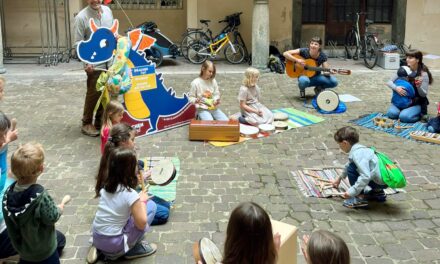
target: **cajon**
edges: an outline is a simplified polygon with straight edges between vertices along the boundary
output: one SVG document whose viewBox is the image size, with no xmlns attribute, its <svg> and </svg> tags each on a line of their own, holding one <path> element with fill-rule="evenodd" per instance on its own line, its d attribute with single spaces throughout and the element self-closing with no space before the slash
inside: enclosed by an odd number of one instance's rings
<svg viewBox="0 0 440 264">
<path fill-rule="evenodd" d="M 275 220 L 271 220 L 272 226 L 272 230 L 274 234 L 278 232 L 281 236 L 281 245 L 280 249 L 278 253 L 278 259 L 277 264 L 297 264 L 297 227 L 281 222 Z"/>
<path fill-rule="evenodd" d="M 191 120 L 189 127 L 189 140 L 214 141 L 218 141 L 235 142 L 239 141 L 240 131 L 238 120 L 220 121 L 216 120 L 212 121 L 194 120 Z"/>
</svg>

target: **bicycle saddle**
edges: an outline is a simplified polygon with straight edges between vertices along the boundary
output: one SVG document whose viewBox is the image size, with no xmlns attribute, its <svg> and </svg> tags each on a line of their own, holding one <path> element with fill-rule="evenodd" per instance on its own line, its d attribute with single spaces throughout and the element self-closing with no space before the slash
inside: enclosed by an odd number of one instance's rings
<svg viewBox="0 0 440 264">
<path fill-rule="evenodd" d="M 205 20 L 201 19 L 203 20 L 198 20 L 202 23 L 207 23 L 212 21 L 210 20 Z"/>
<path fill-rule="evenodd" d="M 366 25 L 369 25 L 374 23 L 374 21 L 372 20 L 366 19 L 365 21 Z"/>
</svg>

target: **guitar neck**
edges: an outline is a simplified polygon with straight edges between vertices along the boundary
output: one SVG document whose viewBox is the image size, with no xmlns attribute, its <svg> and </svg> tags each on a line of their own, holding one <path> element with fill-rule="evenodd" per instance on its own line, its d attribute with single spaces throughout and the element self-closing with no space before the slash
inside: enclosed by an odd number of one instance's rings
<svg viewBox="0 0 440 264">
<path fill-rule="evenodd" d="M 320 67 L 315 67 L 306 65 L 304 68 L 305 69 L 311 71 L 317 71 L 330 72 L 331 69 Z"/>
</svg>

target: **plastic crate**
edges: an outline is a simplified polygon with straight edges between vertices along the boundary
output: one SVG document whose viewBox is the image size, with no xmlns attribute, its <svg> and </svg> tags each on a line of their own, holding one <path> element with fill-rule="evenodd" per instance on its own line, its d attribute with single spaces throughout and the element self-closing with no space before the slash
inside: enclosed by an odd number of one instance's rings
<svg viewBox="0 0 440 264">
<path fill-rule="evenodd" d="M 379 52 L 377 65 L 385 69 L 399 69 L 400 65 L 400 57 L 399 53 L 395 53 Z"/>
</svg>

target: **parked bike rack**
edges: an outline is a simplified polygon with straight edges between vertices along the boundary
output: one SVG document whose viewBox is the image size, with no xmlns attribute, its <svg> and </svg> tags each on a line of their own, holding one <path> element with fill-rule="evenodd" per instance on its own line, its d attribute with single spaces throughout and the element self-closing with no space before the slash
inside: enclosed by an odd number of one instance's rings
<svg viewBox="0 0 440 264">
<path fill-rule="evenodd" d="M 70 62 L 72 43 L 71 45 L 70 13 L 69 0 L 38 0 L 38 8 L 41 46 L 8 46 L 6 21 L 5 16 L 5 9 L 4 2 L 8 0 L 0 0 L 0 11 L 2 22 L 1 32 L 2 32 L 4 63 L 7 64 L 35 64 L 33 63 L 43 64 L 46 66 L 56 65 L 61 62 Z M 65 35 L 64 46 L 61 46 L 59 16 L 62 12 L 64 16 L 64 27 Z M 35 49 L 41 51 L 33 52 L 23 52 L 19 49 Z M 62 10 L 59 6 L 63 6 Z"/>
</svg>

